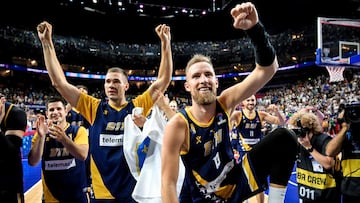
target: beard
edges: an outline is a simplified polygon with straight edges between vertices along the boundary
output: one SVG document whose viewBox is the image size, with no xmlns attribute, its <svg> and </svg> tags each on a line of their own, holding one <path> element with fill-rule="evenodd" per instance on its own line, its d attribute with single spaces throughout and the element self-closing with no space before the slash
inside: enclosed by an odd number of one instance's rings
<svg viewBox="0 0 360 203">
<path fill-rule="evenodd" d="M 203 105 L 208 105 L 213 103 L 216 99 L 216 93 L 211 91 L 212 92 L 205 93 L 205 94 L 197 92 L 196 92 L 191 96 L 193 96 L 193 100 L 198 104 Z"/>
</svg>

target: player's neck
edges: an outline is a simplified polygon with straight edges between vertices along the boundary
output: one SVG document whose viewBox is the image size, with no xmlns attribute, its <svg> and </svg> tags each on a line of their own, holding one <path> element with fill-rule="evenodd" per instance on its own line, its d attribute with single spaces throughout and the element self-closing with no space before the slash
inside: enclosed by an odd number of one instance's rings
<svg viewBox="0 0 360 203">
<path fill-rule="evenodd" d="M 250 117 L 254 116 L 256 112 L 255 113 L 255 109 L 249 110 L 251 109 L 245 109 L 247 108 L 243 109 L 244 114 L 248 117 Z"/>
<path fill-rule="evenodd" d="M 119 108 L 126 104 L 128 102 L 124 99 L 115 99 L 117 100 L 113 99 L 109 99 L 109 103 L 110 105 L 115 107 L 118 108 Z"/>
<path fill-rule="evenodd" d="M 193 104 L 191 108 L 190 107 L 190 112 L 194 118 L 198 121 L 202 123 L 207 123 L 215 116 L 216 108 L 216 104 L 214 101 L 214 103 L 207 105 L 205 105 Z"/>
</svg>

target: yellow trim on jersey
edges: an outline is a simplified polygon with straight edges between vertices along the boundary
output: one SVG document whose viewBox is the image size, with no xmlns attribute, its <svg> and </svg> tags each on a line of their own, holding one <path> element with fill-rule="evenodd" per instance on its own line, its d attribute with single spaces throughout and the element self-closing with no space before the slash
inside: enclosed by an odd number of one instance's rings
<svg viewBox="0 0 360 203">
<path fill-rule="evenodd" d="M 8 109 L 4 118 L 3 119 L 5 128 L 6 126 L 7 128 L 7 120 L 8 116 L 11 111 L 11 110 L 14 106 L 14 104 L 10 104 L 9 108 Z"/>
<path fill-rule="evenodd" d="M 186 140 L 185 138 L 186 142 L 185 145 L 187 145 L 183 148 L 182 146 L 180 153 L 180 155 L 184 155 L 188 153 L 190 145 L 190 136 L 189 132 L 190 132 L 188 120 L 185 118 L 183 114 L 178 112 L 177 114 L 183 119 L 186 124 L 186 128 L 187 128 L 185 132 L 186 132 Z"/>
<path fill-rule="evenodd" d="M 87 121 L 92 125 L 94 122 L 96 117 L 97 109 L 101 101 L 101 100 L 91 96 L 81 91 L 76 108 Z"/>
<path fill-rule="evenodd" d="M 84 144 L 88 145 L 89 144 L 88 137 L 88 132 L 86 128 L 82 126 L 80 126 L 77 132 L 77 134 L 74 140 L 74 143 L 77 144 Z"/>
<path fill-rule="evenodd" d="M 41 173 L 42 181 L 44 199 L 46 203 L 57 203 L 59 202 L 52 194 L 48 188 L 46 184 L 45 179 L 43 173 L 43 172 Z"/>
<path fill-rule="evenodd" d="M 134 99 L 132 100 L 135 107 L 142 107 L 143 109 L 143 114 L 144 116 L 148 116 L 152 107 L 153 107 L 154 103 L 151 96 L 149 91 L 147 89 L 144 93 L 138 96 Z M 144 105 L 141 105 L 142 104 Z"/>
<path fill-rule="evenodd" d="M 254 191 L 259 189 L 259 187 L 257 183 L 252 170 L 249 163 L 248 156 L 246 153 L 241 163 L 242 163 L 242 167 L 246 177 L 247 177 L 250 189 L 252 190 L 250 191 Z"/>
<path fill-rule="evenodd" d="M 90 165 L 91 169 L 92 185 L 94 193 L 95 199 L 115 199 L 111 194 L 105 185 L 103 181 L 99 171 L 97 167 L 94 162 L 92 155 L 90 155 Z"/>
<path fill-rule="evenodd" d="M 346 159 L 341 161 L 341 164 L 343 172 L 343 176 L 346 177 L 360 177 L 360 159 Z"/>
<path fill-rule="evenodd" d="M 194 118 L 190 111 L 190 108 L 188 107 L 186 107 L 185 110 L 187 113 L 189 117 L 194 123 L 200 127 L 204 128 L 209 127 L 212 123 L 215 117 L 215 116 L 210 119 L 211 120 L 206 123 L 202 123 L 196 120 L 195 117 Z"/>
<path fill-rule="evenodd" d="M 336 185 L 335 179 L 330 177 L 330 174 L 318 173 L 316 173 L 299 168 L 296 169 L 297 182 L 304 185 L 314 188 L 319 189 L 333 188 L 337 186 Z"/>
<path fill-rule="evenodd" d="M 225 199 L 229 199 L 232 195 L 236 187 L 236 185 L 226 185 L 221 187 L 220 187 L 216 189 L 217 190 L 213 192 L 217 195 Z M 208 185 L 208 181 L 204 179 L 195 171 L 193 171 L 193 174 L 196 179 L 201 185 L 206 186 Z"/>
</svg>

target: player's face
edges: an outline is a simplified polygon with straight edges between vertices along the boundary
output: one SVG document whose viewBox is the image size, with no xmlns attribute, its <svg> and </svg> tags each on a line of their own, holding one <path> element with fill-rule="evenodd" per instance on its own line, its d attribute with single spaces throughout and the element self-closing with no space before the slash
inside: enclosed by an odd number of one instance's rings
<svg viewBox="0 0 360 203">
<path fill-rule="evenodd" d="M 255 107 L 256 103 L 256 99 L 254 95 L 250 97 L 243 101 L 243 105 L 246 109 L 251 110 L 253 110 Z"/>
<path fill-rule="evenodd" d="M 169 103 L 169 105 L 170 109 L 174 111 L 175 112 L 177 112 L 178 108 L 177 103 L 173 101 Z"/>
<path fill-rule="evenodd" d="M 88 91 L 87 90 L 83 88 L 79 88 L 80 91 L 86 93 L 84 94 L 88 94 Z"/>
<path fill-rule="evenodd" d="M 106 96 L 111 100 L 120 100 L 125 97 L 125 93 L 128 88 L 129 85 L 127 81 L 124 77 L 126 77 L 122 74 L 117 72 L 109 72 L 111 73 L 107 73 L 105 80 L 104 87 Z"/>
<path fill-rule="evenodd" d="M 189 67 L 188 71 L 186 76 L 187 78 L 185 85 L 186 90 L 191 93 L 193 101 L 201 105 L 207 105 L 213 103 L 216 99 L 216 94 L 218 85 L 218 81 L 215 75 L 214 69 L 211 65 L 205 62 L 196 63 Z"/>
<path fill-rule="evenodd" d="M 48 103 L 47 112 L 47 117 L 50 121 L 60 123 L 64 121 L 66 121 L 66 115 L 65 108 L 64 104 L 60 101 L 56 101 L 58 102 L 54 102 Z"/>
</svg>

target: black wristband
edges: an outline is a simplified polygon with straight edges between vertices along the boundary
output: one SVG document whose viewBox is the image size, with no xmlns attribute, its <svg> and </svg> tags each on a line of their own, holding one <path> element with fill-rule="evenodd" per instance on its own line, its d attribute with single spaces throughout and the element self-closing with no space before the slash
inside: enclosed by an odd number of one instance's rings
<svg viewBox="0 0 360 203">
<path fill-rule="evenodd" d="M 306 150 L 310 153 L 313 152 L 314 148 L 312 147 Z"/>
<path fill-rule="evenodd" d="M 276 53 L 275 52 L 274 48 L 271 43 L 269 35 L 266 32 L 260 20 L 257 24 L 248 30 L 245 31 L 246 34 L 250 39 L 252 43 L 254 49 L 255 55 L 255 62 L 260 65 L 263 66 L 268 66 L 272 64 L 275 58 Z"/>
</svg>

